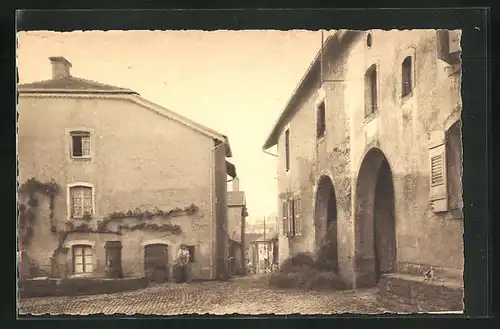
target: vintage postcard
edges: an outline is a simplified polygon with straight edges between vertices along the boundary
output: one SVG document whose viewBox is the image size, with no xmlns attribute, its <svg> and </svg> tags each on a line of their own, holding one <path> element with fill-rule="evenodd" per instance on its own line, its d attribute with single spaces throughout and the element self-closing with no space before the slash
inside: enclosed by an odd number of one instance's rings
<svg viewBox="0 0 500 329">
<path fill-rule="evenodd" d="M 18 206 L 18 300 L 19 314 L 127 314 L 166 315 L 189 314 L 365 314 L 463 311 L 463 248 L 461 102 L 461 30 L 336 30 L 148 31 L 83 31 L 67 32 L 31 31 L 18 33 Z"/>
</svg>

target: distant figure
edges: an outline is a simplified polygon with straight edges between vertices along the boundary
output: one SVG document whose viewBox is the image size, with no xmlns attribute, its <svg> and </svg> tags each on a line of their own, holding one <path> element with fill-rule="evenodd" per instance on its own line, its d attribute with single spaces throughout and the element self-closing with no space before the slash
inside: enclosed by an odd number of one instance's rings
<svg viewBox="0 0 500 329">
<path fill-rule="evenodd" d="M 253 274 L 254 273 L 253 264 L 252 265 L 251 261 L 248 261 L 247 265 L 246 266 L 247 271 L 249 274 Z"/>
<path fill-rule="evenodd" d="M 434 268 L 431 266 L 424 274 L 424 281 L 433 281 L 433 280 L 435 276 L 434 272 Z"/>
<path fill-rule="evenodd" d="M 184 282 L 189 283 L 191 274 L 190 271 L 190 266 L 189 261 L 190 257 L 190 253 L 186 245 L 182 244 L 179 249 L 177 253 L 176 266 L 178 271 L 177 276 L 177 282 Z"/>
</svg>

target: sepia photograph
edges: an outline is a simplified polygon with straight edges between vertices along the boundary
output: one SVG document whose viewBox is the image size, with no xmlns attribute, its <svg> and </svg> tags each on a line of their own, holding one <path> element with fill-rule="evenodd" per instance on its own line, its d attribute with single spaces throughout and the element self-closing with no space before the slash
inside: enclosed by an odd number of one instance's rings
<svg viewBox="0 0 500 329">
<path fill-rule="evenodd" d="M 462 191 L 463 154 L 462 150 L 461 29 L 336 30 L 199 30 L 21 31 L 17 33 L 17 126 L 18 190 L 17 303 L 19 315 L 203 315 L 284 315 L 464 313 L 464 221 Z"/>
</svg>

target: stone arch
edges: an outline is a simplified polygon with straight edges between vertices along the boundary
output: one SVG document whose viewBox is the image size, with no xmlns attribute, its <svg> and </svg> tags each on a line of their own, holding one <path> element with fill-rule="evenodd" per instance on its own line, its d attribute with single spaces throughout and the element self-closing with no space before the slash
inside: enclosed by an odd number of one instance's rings
<svg viewBox="0 0 500 329">
<path fill-rule="evenodd" d="M 331 178 L 327 175 L 321 175 L 318 180 L 317 189 L 316 189 L 314 213 L 316 226 L 316 243 L 318 263 L 323 265 L 328 270 L 338 271 L 338 254 L 337 221 L 337 204 L 334 186 Z"/>
<path fill-rule="evenodd" d="M 356 186 L 355 205 L 355 261 L 356 287 L 374 286 L 382 274 L 395 271 L 396 265 L 396 236 L 394 194 L 394 187 L 392 173 L 388 160 L 379 148 L 372 148 L 366 154 L 359 169 Z"/>
</svg>

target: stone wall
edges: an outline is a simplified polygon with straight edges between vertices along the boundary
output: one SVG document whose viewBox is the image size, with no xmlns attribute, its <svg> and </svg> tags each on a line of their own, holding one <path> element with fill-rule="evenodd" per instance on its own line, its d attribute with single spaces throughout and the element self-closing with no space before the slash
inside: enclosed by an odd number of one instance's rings
<svg viewBox="0 0 500 329">
<path fill-rule="evenodd" d="M 378 289 L 378 298 L 381 303 L 389 306 L 389 309 L 393 308 L 394 312 L 402 311 L 403 312 L 426 312 L 463 311 L 463 297 L 464 289 L 459 285 L 440 282 L 423 282 L 423 277 L 417 277 L 413 276 L 392 274 L 393 275 L 384 275 L 379 282 Z"/>
<path fill-rule="evenodd" d="M 51 278 L 33 279 L 21 279 L 18 286 L 20 298 L 40 297 L 51 296 L 67 296 L 82 295 L 107 294 L 140 289 L 147 287 L 149 282 L 145 277 L 133 277 L 135 278 L 114 279 L 88 278 L 56 279 Z"/>
</svg>

